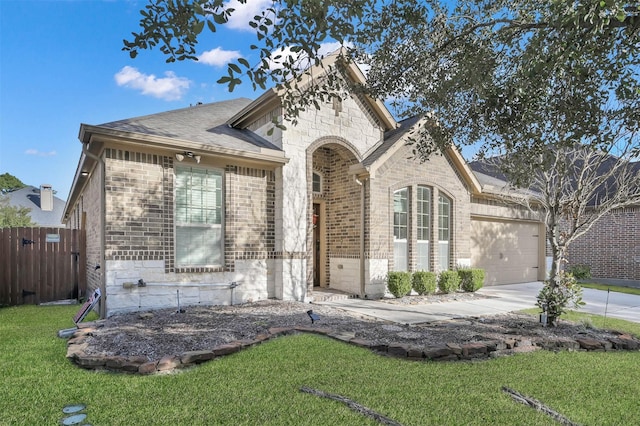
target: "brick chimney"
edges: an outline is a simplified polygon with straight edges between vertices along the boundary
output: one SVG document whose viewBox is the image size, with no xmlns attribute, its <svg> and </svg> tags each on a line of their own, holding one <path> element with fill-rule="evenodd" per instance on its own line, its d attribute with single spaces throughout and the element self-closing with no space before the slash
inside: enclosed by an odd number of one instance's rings
<svg viewBox="0 0 640 426">
<path fill-rule="evenodd" d="M 40 185 L 40 207 L 42 211 L 53 211 L 53 190 L 51 185 L 45 184 Z"/>
</svg>

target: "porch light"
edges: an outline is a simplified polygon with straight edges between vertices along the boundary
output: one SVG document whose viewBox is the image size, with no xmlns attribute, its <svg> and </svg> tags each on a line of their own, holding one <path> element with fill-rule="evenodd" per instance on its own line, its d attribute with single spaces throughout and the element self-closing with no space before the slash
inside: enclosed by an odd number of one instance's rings
<svg viewBox="0 0 640 426">
<path fill-rule="evenodd" d="M 186 158 L 190 158 L 195 160 L 197 162 L 195 163 L 200 163 L 201 159 L 201 155 L 195 155 L 193 152 L 189 151 L 185 151 L 182 153 L 176 153 L 175 156 L 178 161 L 181 162 Z"/>
</svg>

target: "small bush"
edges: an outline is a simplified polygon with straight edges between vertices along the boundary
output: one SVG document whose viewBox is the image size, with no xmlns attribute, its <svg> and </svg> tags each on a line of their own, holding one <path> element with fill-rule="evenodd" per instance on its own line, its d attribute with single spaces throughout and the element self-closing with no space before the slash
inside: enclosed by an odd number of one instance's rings
<svg viewBox="0 0 640 426">
<path fill-rule="evenodd" d="M 578 308 L 585 304 L 582 300 L 582 289 L 572 274 L 564 272 L 559 273 L 559 282 L 556 286 L 552 280 L 546 280 L 543 287 L 538 294 L 536 305 L 546 312 L 548 324 L 555 326 L 559 317 L 566 312 L 568 307 Z"/>
<path fill-rule="evenodd" d="M 483 287 L 485 276 L 485 272 L 483 269 L 473 268 L 464 268 L 457 271 L 461 281 L 460 285 L 462 289 L 467 292 L 474 292 L 478 290 Z"/>
<path fill-rule="evenodd" d="M 569 267 L 568 272 L 572 274 L 577 280 L 583 280 L 590 279 L 591 275 L 590 266 L 585 264 L 577 264 Z"/>
<path fill-rule="evenodd" d="M 411 290 L 411 275 L 409 272 L 389 271 L 387 279 L 387 284 L 389 292 L 397 298 L 407 295 Z"/>
<path fill-rule="evenodd" d="M 456 291 L 460 288 L 460 277 L 456 271 L 447 270 L 440 272 L 438 279 L 438 286 L 441 292 L 446 293 L 452 293 Z"/>
<path fill-rule="evenodd" d="M 435 293 L 437 286 L 437 277 L 435 273 L 426 271 L 418 271 L 413 274 L 411 280 L 413 290 L 417 292 L 419 295 L 430 294 Z"/>
</svg>

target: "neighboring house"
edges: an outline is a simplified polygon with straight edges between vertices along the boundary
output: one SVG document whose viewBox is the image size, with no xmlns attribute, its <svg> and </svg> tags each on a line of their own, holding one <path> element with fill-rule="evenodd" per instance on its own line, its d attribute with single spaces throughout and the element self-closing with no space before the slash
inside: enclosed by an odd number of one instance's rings
<svg viewBox="0 0 640 426">
<path fill-rule="evenodd" d="M 9 205 L 16 207 L 25 207 L 30 209 L 29 213 L 31 220 L 36 226 L 45 227 L 64 227 L 65 225 L 62 220 L 62 217 L 66 202 L 55 196 L 51 185 L 42 184 L 39 188 L 31 186 L 27 186 L 20 189 L 8 192 L 4 195 L 9 199 Z"/>
<path fill-rule="evenodd" d="M 588 265 L 595 281 L 602 280 L 608 282 L 617 281 L 621 284 L 636 282 L 640 282 L 640 205 L 613 210 L 595 223 L 587 233 L 577 239 L 569 246 L 567 254 L 567 268 L 577 265 Z M 496 194 L 504 191 L 509 186 L 503 173 L 497 168 L 478 161 L 469 164 L 483 186 L 483 190 L 487 192 L 493 189 Z M 605 187 L 599 191 L 598 197 L 589 203 L 592 207 L 597 199 L 605 196 Z M 640 174 L 640 162 L 635 162 L 630 165 Z M 550 263 L 550 250 L 546 259 Z M 598 173 L 606 173 L 605 169 Z M 606 162 L 602 167 L 608 167 Z"/>
<path fill-rule="evenodd" d="M 483 188 L 455 148 L 422 163 L 412 158 L 411 148 L 406 145 L 410 130 L 419 123 L 417 118 L 396 122 L 382 103 L 358 94 L 301 113 L 295 126 L 287 122 L 287 131 L 273 130 L 272 119 L 282 117 L 280 97 L 271 89 L 255 100 L 237 99 L 96 125 L 81 124 L 79 137 L 83 149 L 63 218 L 71 228 L 87 229 L 88 286 L 103 289 L 102 314 L 177 306 L 178 300 L 184 305 L 237 303 L 268 298 L 304 301 L 313 299 L 313 289 L 328 287 L 371 299 L 385 295 L 387 273 L 391 270 L 445 270 L 459 265 L 485 267 L 488 285 L 534 281 L 544 277 L 544 233 L 538 220 L 527 210 L 506 206 Z M 349 65 L 344 76 L 363 83 L 364 77 L 356 65 Z"/>
<path fill-rule="evenodd" d="M 615 280 L 622 284 L 640 283 L 640 204 L 613 211 L 598 221 L 589 232 L 578 239 L 568 249 L 568 265 L 589 265 L 593 279 Z M 640 175 L 640 161 L 631 164 Z"/>
</svg>

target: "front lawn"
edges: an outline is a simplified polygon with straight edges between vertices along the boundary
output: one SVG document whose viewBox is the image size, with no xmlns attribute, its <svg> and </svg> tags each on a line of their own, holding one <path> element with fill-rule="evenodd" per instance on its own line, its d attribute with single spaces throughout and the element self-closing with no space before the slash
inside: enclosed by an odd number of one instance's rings
<svg viewBox="0 0 640 426">
<path fill-rule="evenodd" d="M 228 357 L 218 359 L 190 370 L 167 375 L 139 376 L 80 370 L 65 359 L 66 341 L 56 337 L 57 330 L 73 326 L 71 319 L 79 306 L 60 306 L 42 307 L 0 308 L 0 374 L 2 389 L 0 425 L 58 424 L 63 417 L 62 407 L 75 403 L 86 404 L 87 422 L 96 425 L 168 425 L 264 424 L 291 425 L 376 424 L 342 404 L 298 391 L 305 386 L 344 396 L 405 425 L 515 425 L 551 425 L 556 423 L 544 415 L 515 402 L 500 390 L 505 386 L 537 399 L 577 423 L 605 425 L 634 424 L 640 416 L 637 397 L 640 392 L 640 352 L 539 352 L 480 362 L 435 363 L 431 362 L 410 362 L 378 355 L 366 350 L 316 335 L 298 335 L 279 338 Z"/>
<path fill-rule="evenodd" d="M 584 288 L 596 289 L 597 290 L 607 291 L 608 290 L 621 293 L 636 295 L 640 295 L 640 288 L 623 286 L 611 285 L 596 283 L 583 282 L 579 282 L 579 285 Z"/>
</svg>

